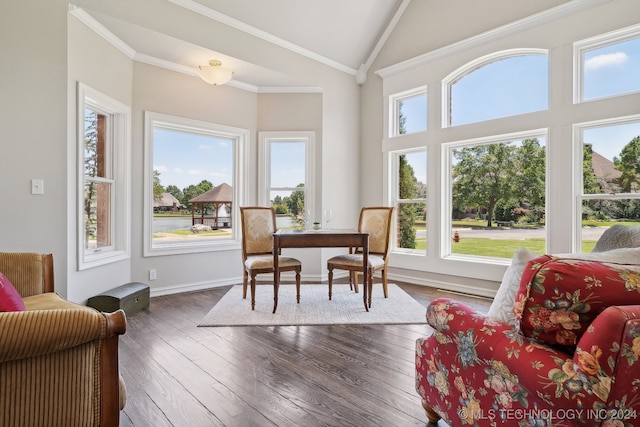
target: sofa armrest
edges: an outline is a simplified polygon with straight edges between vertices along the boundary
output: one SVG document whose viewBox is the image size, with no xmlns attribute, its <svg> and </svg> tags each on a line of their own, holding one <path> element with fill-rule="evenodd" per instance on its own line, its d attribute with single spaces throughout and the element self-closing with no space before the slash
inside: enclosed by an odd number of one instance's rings
<svg viewBox="0 0 640 427">
<path fill-rule="evenodd" d="M 438 298 L 431 302 L 427 310 L 427 321 L 435 330 L 436 340 L 441 344 L 454 343 L 458 348 L 461 364 L 473 366 L 482 361 L 489 363 L 495 361 L 508 365 L 511 374 L 524 377 L 530 376 L 532 369 L 536 369 L 540 366 L 561 366 L 571 359 L 571 355 L 564 352 L 560 349 L 542 344 L 527 338 L 508 325 L 492 319 L 468 306 L 463 303 L 447 298 Z"/>
<path fill-rule="evenodd" d="M 91 309 L 80 308 L 76 309 L 58 309 L 0 313 L 0 362 L 22 359 L 55 352 L 74 347 L 84 343 L 124 333 L 126 326 L 125 322 Z"/>
<path fill-rule="evenodd" d="M 630 405 L 639 399 L 632 398 L 637 393 L 638 385 L 638 371 L 640 367 L 640 305 L 630 305 L 626 306 L 610 306 L 597 316 L 579 342 L 573 359 L 576 371 L 585 385 L 603 401 L 611 403 L 608 407 L 622 408 L 615 402 L 626 402 Z M 640 412 L 640 402 L 636 402 L 634 409 Z"/>
</svg>

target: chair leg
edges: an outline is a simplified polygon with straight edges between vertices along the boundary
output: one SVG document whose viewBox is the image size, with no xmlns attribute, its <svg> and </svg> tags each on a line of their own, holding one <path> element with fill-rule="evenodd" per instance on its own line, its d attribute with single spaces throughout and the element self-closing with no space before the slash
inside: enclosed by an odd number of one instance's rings
<svg viewBox="0 0 640 427">
<path fill-rule="evenodd" d="M 386 268 L 382 270 L 382 280 L 383 286 L 384 298 L 388 298 L 388 289 L 387 276 L 387 272 Z"/>
<path fill-rule="evenodd" d="M 429 406 L 427 404 L 425 401 L 422 401 L 422 405 L 425 410 L 427 418 L 428 418 L 430 424 L 433 425 L 437 425 L 439 420 L 442 418 Z"/>
<path fill-rule="evenodd" d="M 367 285 L 368 289 L 368 304 L 369 308 L 371 308 L 372 300 L 373 278 L 373 270 L 370 270 L 367 272 L 368 276 L 368 281 Z"/>
<path fill-rule="evenodd" d="M 296 269 L 296 283 L 297 303 L 301 302 L 300 301 L 300 269 Z"/>
<path fill-rule="evenodd" d="M 350 272 L 350 283 L 351 281 L 351 277 L 353 277 L 353 288 L 355 291 L 355 293 L 359 293 L 358 284 L 358 273 L 354 271 L 352 272 Z"/>
<path fill-rule="evenodd" d="M 251 277 L 251 281 L 250 285 L 251 289 L 251 309 L 254 310 L 255 310 L 255 300 L 256 282 L 255 275 L 252 274 Z"/>
<path fill-rule="evenodd" d="M 332 266 L 328 266 L 328 292 L 329 300 L 333 299 L 332 298 L 332 286 L 333 272 L 333 268 Z"/>
<path fill-rule="evenodd" d="M 248 280 L 248 274 L 246 270 L 244 270 L 243 275 L 243 299 L 246 299 L 247 294 Z"/>
</svg>

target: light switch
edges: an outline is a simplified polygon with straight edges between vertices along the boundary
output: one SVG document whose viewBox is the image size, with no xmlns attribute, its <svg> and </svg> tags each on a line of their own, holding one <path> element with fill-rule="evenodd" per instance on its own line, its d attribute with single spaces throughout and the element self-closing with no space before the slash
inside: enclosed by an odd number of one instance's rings
<svg viewBox="0 0 640 427">
<path fill-rule="evenodd" d="M 41 195 L 44 194 L 44 180 L 40 179 L 32 179 L 31 182 L 31 194 L 37 195 Z"/>
</svg>

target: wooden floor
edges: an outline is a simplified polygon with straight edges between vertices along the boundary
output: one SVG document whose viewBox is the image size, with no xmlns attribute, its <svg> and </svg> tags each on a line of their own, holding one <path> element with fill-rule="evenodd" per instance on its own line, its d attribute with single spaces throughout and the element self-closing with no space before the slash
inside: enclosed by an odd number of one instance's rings
<svg viewBox="0 0 640 427">
<path fill-rule="evenodd" d="M 414 386 L 414 349 L 416 337 L 428 335 L 428 327 L 423 325 L 232 327 L 215 327 L 197 328 L 197 324 L 230 288 L 222 287 L 211 290 L 152 298 L 148 309 L 129 317 L 127 332 L 120 342 L 120 368 L 128 389 L 126 407 L 121 416 L 121 426 L 166 426 L 193 427 L 216 426 L 425 426 L 427 421 Z M 433 298 L 442 295 L 432 288 L 395 282 L 425 307 Z M 465 302 L 485 312 L 491 303 L 486 299 L 447 295 Z M 373 292 L 381 292 L 379 285 Z"/>
</svg>

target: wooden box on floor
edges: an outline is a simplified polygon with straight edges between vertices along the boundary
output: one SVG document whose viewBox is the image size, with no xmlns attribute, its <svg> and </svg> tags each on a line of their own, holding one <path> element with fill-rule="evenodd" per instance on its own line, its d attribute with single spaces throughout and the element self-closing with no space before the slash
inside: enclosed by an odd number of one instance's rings
<svg viewBox="0 0 640 427">
<path fill-rule="evenodd" d="M 99 295 L 89 298 L 87 305 L 103 312 L 112 312 L 122 308 L 128 317 L 148 307 L 150 291 L 149 286 L 143 283 L 137 282 L 132 282 L 107 291 Z"/>
</svg>

